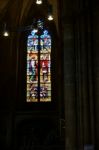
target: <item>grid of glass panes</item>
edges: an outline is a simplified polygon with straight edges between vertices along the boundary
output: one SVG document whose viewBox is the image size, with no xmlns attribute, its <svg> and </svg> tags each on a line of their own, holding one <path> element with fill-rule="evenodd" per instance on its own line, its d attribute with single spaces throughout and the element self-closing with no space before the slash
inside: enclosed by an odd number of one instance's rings
<svg viewBox="0 0 99 150">
<path fill-rule="evenodd" d="M 39 101 L 42 102 L 50 102 L 51 100 L 51 39 L 50 35 L 49 35 L 47 30 L 44 30 L 42 35 L 40 35 L 39 40 L 40 38 L 40 42 L 38 42 L 38 34 L 37 36 L 34 29 L 28 37 L 27 42 L 27 102 L 38 102 L 38 97 L 40 98 Z M 40 43 L 40 53 L 38 53 L 38 43 Z M 38 70 L 38 65 L 39 63 L 40 68 L 39 72 Z M 40 55 L 39 58 L 40 58 L 38 61 L 38 55 Z M 38 80 L 39 79 L 41 80 Z"/>
</svg>

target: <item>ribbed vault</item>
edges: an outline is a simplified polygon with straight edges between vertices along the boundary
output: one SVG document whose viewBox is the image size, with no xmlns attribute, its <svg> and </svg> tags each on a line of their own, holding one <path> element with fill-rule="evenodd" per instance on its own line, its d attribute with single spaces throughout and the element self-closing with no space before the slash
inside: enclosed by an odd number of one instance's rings
<svg viewBox="0 0 99 150">
<path fill-rule="evenodd" d="M 31 14 L 37 15 L 41 15 L 46 16 L 47 12 L 46 0 L 43 1 L 43 5 L 42 6 L 38 6 L 35 4 L 35 0 L 13 0 L 15 1 L 9 0 L 0 0 L 0 21 L 1 23 L 5 22 L 9 25 L 13 27 L 16 27 L 24 24 L 25 20 L 27 19 L 30 12 L 31 10 Z M 58 24 L 57 21 L 58 23 L 57 10 L 57 0 L 49 0 L 49 3 L 52 4 L 53 8 L 54 22 L 55 20 L 56 24 Z"/>
</svg>

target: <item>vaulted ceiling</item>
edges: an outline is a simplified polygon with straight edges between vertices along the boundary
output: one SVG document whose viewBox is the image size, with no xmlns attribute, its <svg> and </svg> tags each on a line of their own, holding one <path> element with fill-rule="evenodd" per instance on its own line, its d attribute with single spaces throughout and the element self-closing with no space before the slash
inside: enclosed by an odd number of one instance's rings
<svg viewBox="0 0 99 150">
<path fill-rule="evenodd" d="M 37 6 L 35 3 L 36 0 L 12 0 L 14 1 L 10 0 L 0 0 L 0 23 L 6 22 L 12 26 L 15 27 L 19 25 L 22 25 L 24 21 L 29 17 L 27 16 L 31 13 L 32 14 L 40 15 L 40 13 L 45 14 L 47 13 L 47 8 L 45 4 L 44 4 L 46 0 L 43 0 L 43 2 L 42 6 Z M 49 3 L 52 4 L 53 8 L 54 22 L 55 20 L 56 24 L 58 24 L 58 20 L 57 11 L 58 11 L 57 6 L 57 0 L 49 0 Z"/>
</svg>

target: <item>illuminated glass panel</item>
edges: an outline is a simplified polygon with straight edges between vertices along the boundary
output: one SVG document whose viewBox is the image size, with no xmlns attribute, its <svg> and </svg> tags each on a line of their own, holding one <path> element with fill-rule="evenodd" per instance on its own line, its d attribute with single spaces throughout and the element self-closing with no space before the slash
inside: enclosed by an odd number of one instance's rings
<svg viewBox="0 0 99 150">
<path fill-rule="evenodd" d="M 40 70 L 40 85 L 41 89 L 40 94 L 40 101 L 51 101 L 51 39 L 50 35 L 49 35 L 47 30 L 44 30 L 42 35 L 40 37 L 41 53 L 40 51 L 40 67 L 41 65 Z"/>
<path fill-rule="evenodd" d="M 30 102 L 50 102 L 51 100 L 51 38 L 47 30 L 44 30 L 42 34 L 38 36 L 35 31 L 36 30 L 32 30 L 31 34 L 28 36 L 27 43 L 27 100 L 25 101 Z M 39 46 L 37 45 L 40 44 Z M 40 67 L 37 66 L 39 65 Z M 39 67 L 39 71 L 38 69 Z"/>
<path fill-rule="evenodd" d="M 38 63 L 38 34 L 37 36 L 34 29 L 31 33 L 32 34 L 28 36 L 27 43 L 27 102 L 36 102 L 38 101 L 38 97 L 37 93 L 38 94 L 37 90 L 38 86 L 38 71 L 37 67 Z"/>
</svg>

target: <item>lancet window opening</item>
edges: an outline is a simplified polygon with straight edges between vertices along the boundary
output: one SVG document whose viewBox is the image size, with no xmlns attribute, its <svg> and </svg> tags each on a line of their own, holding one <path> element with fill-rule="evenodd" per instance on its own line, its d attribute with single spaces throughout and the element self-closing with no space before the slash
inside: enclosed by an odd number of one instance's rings
<svg viewBox="0 0 99 150">
<path fill-rule="evenodd" d="M 34 29 L 31 32 L 28 36 L 27 39 L 27 77 L 26 75 L 27 79 L 26 81 L 27 91 L 26 102 L 51 102 L 51 55 L 52 43 L 52 39 L 49 31 L 47 30 L 49 29 L 44 28 L 43 22 L 39 20 L 37 22 L 38 27 L 38 31 Z"/>
</svg>

